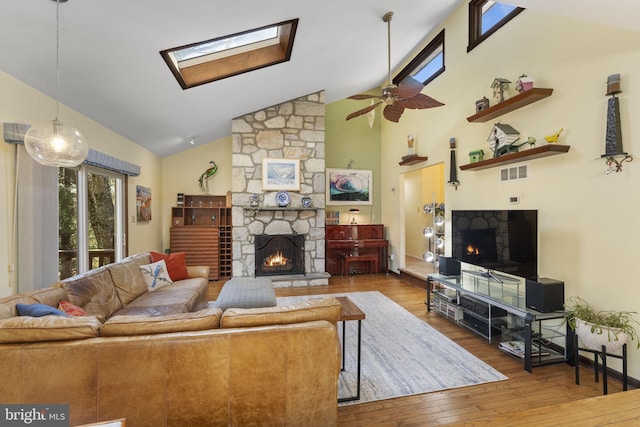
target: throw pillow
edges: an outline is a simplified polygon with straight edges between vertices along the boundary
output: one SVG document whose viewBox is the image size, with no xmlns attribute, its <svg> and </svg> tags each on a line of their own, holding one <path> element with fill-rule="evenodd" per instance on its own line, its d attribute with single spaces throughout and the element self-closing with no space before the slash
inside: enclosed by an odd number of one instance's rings
<svg viewBox="0 0 640 427">
<path fill-rule="evenodd" d="M 151 251 L 150 253 L 152 262 L 156 262 L 161 260 L 165 261 L 168 273 L 173 282 L 190 278 L 188 273 L 185 259 L 186 255 L 184 252 L 178 252 L 169 254 L 165 254 Z"/>
<path fill-rule="evenodd" d="M 140 269 L 146 282 L 148 291 L 150 292 L 169 285 L 173 282 L 168 274 L 165 261 L 161 260 L 147 265 L 140 266 Z"/>
<path fill-rule="evenodd" d="M 71 303 L 71 302 L 63 300 L 64 301 L 60 301 L 58 308 L 67 314 L 73 316 L 88 316 L 88 313 L 81 307 Z"/>
<path fill-rule="evenodd" d="M 67 316 L 63 311 L 45 304 L 35 303 L 37 304 L 21 304 L 16 304 L 16 309 L 19 316 L 23 316 L 40 317 L 48 315 Z"/>
</svg>

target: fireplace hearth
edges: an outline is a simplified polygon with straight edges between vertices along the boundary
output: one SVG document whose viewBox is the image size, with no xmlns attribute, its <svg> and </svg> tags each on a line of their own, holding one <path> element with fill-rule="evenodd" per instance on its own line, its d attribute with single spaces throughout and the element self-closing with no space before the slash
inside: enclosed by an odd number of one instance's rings
<svg viewBox="0 0 640 427">
<path fill-rule="evenodd" d="M 264 276 L 286 275 L 305 274 L 304 252 L 305 236 L 300 234 L 272 235 L 263 235 L 255 235 L 255 277 Z"/>
</svg>

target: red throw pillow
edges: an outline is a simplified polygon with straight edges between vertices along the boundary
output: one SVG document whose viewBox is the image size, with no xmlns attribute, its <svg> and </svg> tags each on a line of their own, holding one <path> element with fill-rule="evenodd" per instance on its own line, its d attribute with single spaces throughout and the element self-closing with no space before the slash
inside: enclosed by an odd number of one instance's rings
<svg viewBox="0 0 640 427">
<path fill-rule="evenodd" d="M 151 251 L 150 254 L 153 263 L 161 260 L 165 261 L 168 273 L 172 281 L 177 281 L 190 278 L 187 269 L 184 252 L 178 252 L 169 254 L 165 254 Z"/>
<path fill-rule="evenodd" d="M 63 300 L 64 301 L 60 301 L 58 308 L 67 314 L 71 315 L 72 316 L 88 316 L 88 313 L 81 307 L 71 303 L 71 302 Z"/>
</svg>

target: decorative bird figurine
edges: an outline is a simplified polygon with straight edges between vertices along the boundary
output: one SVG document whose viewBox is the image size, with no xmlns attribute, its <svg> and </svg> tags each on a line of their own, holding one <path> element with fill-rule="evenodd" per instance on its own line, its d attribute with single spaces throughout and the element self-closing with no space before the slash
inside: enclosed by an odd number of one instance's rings
<svg viewBox="0 0 640 427">
<path fill-rule="evenodd" d="M 552 135 L 548 136 L 545 137 L 545 140 L 549 143 L 557 143 L 560 134 L 563 130 L 562 127 L 558 132 Z"/>
<path fill-rule="evenodd" d="M 204 192 L 206 192 L 204 180 L 209 178 L 213 176 L 217 171 L 217 166 L 214 160 L 209 162 L 212 166 L 208 168 L 205 172 L 201 174 L 198 180 L 200 189 Z"/>
<path fill-rule="evenodd" d="M 532 147 L 535 146 L 536 140 L 534 137 L 530 136 L 529 136 L 526 142 L 527 143 Z"/>
</svg>

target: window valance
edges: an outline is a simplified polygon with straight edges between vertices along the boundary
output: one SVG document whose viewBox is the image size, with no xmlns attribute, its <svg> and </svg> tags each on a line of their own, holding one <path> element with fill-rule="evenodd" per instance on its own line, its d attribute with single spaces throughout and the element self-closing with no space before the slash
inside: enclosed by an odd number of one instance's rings
<svg viewBox="0 0 640 427">
<path fill-rule="evenodd" d="M 118 172 L 130 176 L 140 176 L 140 166 L 125 161 L 98 151 L 91 149 L 84 163 L 105 169 Z M 26 124 L 14 123 L 3 123 L 3 135 L 4 139 L 7 143 L 18 144 L 24 144 L 24 136 L 30 126 Z"/>
</svg>

